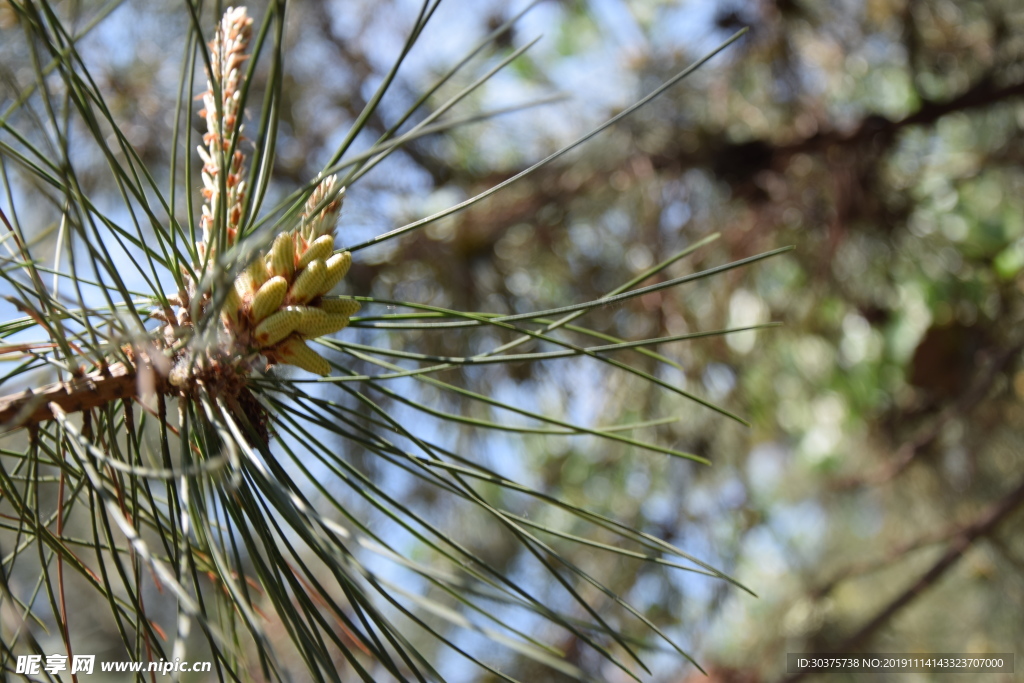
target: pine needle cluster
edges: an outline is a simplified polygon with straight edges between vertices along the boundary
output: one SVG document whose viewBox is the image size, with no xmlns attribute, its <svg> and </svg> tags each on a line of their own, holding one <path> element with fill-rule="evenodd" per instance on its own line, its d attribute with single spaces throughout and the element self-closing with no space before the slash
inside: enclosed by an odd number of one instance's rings
<svg viewBox="0 0 1024 683">
<path fill-rule="evenodd" d="M 598 128 L 507 181 L 451 208 L 354 245 L 336 233 L 344 195 L 358 190 L 358 181 L 407 142 L 446 131 L 464 121 L 440 118 L 530 46 L 505 53 L 472 87 L 435 107 L 415 125 L 404 126 L 438 90 L 482 53 L 499 53 L 514 16 L 436 80 L 378 141 L 358 152 L 353 145 L 439 4 L 426 0 L 393 67 L 320 174 L 276 206 L 264 207 L 273 173 L 284 69 L 285 2 L 270 2 L 259 26 L 243 7 L 225 11 L 210 40 L 203 38 L 209 19 L 192 1 L 183 5 L 191 23 L 172 143 L 171 188 L 160 187 L 114 117 L 76 44 L 111 10 L 104 6 L 74 33 L 54 3 L 12 1 L 34 80 L 0 115 L 0 173 L 6 192 L 1 218 L 8 250 L 0 272 L 19 314 L 0 323 L 4 369 L 0 381 L 0 612 L 0 667 L 10 672 L 19 653 L 53 654 L 38 634 L 54 632 L 68 655 L 80 651 L 85 619 L 68 608 L 68 589 L 90 591 L 108 609 L 87 619 L 110 624 L 136 662 L 210 657 L 218 680 L 438 680 L 438 648 L 448 648 L 499 679 L 513 680 L 489 653 L 465 645 L 454 632 L 472 632 L 564 676 L 588 681 L 590 674 L 535 631 L 521 629 L 523 615 L 572 636 L 596 657 L 632 677 L 646 670 L 643 653 L 657 646 L 691 657 L 654 622 L 559 549 L 565 543 L 613 557 L 736 581 L 662 539 L 510 479 L 436 441 L 392 409 L 403 404 L 459 428 L 564 438 L 588 435 L 627 448 L 704 461 L 698 456 L 628 434 L 654 422 L 583 426 L 441 380 L 440 372 L 455 367 L 587 357 L 739 420 L 734 414 L 617 357 L 629 349 L 658 364 L 679 365 L 650 347 L 734 330 L 625 341 L 572 323 L 595 308 L 705 278 L 773 255 L 783 250 L 641 286 L 714 238 L 690 245 L 597 300 L 515 315 L 459 311 L 411 301 L 386 301 L 357 293 L 333 295 L 361 249 L 392 240 L 480 202 L 624 118 L 710 59 L 722 46 Z M 517 543 L 566 600 L 553 605 L 521 575 L 480 555 L 455 532 L 408 503 L 359 465 L 351 450 L 414 478 Z M 499 332 L 512 340 L 478 354 L 444 357 L 359 342 L 353 331 L 414 330 L 442 335 L 455 328 Z M 76 144 L 99 153 L 131 219 L 126 223 L 106 214 L 78 177 Z M 519 423 L 446 413 L 416 394 L 393 389 L 398 378 L 515 416 Z M 188 116 L 195 74 L 206 71 L 202 115 L 207 128 L 199 148 L 202 206 L 194 208 Z M 39 189 L 61 213 L 57 242 L 42 242 L 22 219 L 28 186 Z M 508 510 L 503 494 L 522 495 L 573 519 L 577 527 L 546 527 Z M 261 105 L 248 101 L 252 73 L 264 58 L 268 84 Z M 369 524 L 367 509 L 415 541 L 408 547 Z M 529 341 L 555 350 L 509 353 Z M 11 174 L 28 181 L 13 187 Z"/>
</svg>

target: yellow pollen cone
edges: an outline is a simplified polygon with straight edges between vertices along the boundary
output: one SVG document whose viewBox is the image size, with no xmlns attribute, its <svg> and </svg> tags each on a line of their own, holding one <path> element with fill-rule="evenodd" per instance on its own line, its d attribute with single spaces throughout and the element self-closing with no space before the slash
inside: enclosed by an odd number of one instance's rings
<svg viewBox="0 0 1024 683">
<path fill-rule="evenodd" d="M 238 317 L 241 306 L 241 300 L 235 287 L 228 288 L 224 303 L 221 309 L 222 314 L 222 318 L 227 325 L 232 326 L 238 322 Z"/>
<path fill-rule="evenodd" d="M 317 308 L 311 310 L 318 311 L 320 315 L 315 316 L 311 316 L 297 327 L 295 331 L 307 338 L 312 338 L 334 333 L 343 329 L 348 325 L 349 320 L 348 316 L 336 314 L 329 314 Z"/>
<path fill-rule="evenodd" d="M 300 317 L 294 331 L 305 337 L 315 336 L 313 332 L 323 327 L 323 323 L 326 321 L 328 314 L 318 307 L 304 306 L 294 306 L 289 308 L 297 309 L 300 313 Z"/>
<path fill-rule="evenodd" d="M 320 294 L 327 276 L 327 269 L 323 260 L 315 259 L 308 264 L 295 279 L 288 296 L 290 303 L 303 304 Z"/>
<path fill-rule="evenodd" d="M 262 259 L 258 258 L 247 267 L 246 271 L 249 275 L 253 284 L 253 289 L 257 290 L 268 280 L 269 276 L 267 270 L 266 265 Z"/>
<path fill-rule="evenodd" d="M 348 271 L 351 264 L 351 256 L 350 252 L 344 252 L 330 257 L 326 262 L 327 272 L 324 284 L 319 293 L 326 294 L 338 284 Z"/>
<path fill-rule="evenodd" d="M 279 275 L 270 279 L 257 291 L 252 300 L 251 313 L 253 322 L 258 323 L 277 310 L 283 302 L 288 290 L 288 280 L 284 277 Z"/>
<path fill-rule="evenodd" d="M 361 306 L 359 302 L 348 299 L 321 299 L 320 306 L 326 313 L 340 314 L 347 317 L 353 315 L 360 310 Z"/>
<path fill-rule="evenodd" d="M 294 236 L 290 231 L 279 235 L 275 240 L 269 255 L 268 256 L 268 269 L 272 275 L 278 275 L 290 278 L 294 271 L 295 267 L 295 247 Z"/>
<path fill-rule="evenodd" d="M 233 284 L 234 289 L 239 303 L 243 302 L 253 296 L 257 288 L 254 284 L 252 278 L 247 269 L 237 276 Z"/>
<path fill-rule="evenodd" d="M 270 316 L 257 326 L 253 334 L 256 343 L 261 347 L 267 347 L 277 343 L 293 332 L 296 325 L 300 318 L 300 312 L 286 308 Z"/>
<path fill-rule="evenodd" d="M 325 359 L 306 345 L 303 341 L 296 339 L 290 339 L 278 348 L 275 355 L 281 362 L 292 365 L 321 376 L 330 375 L 330 365 Z"/>
<path fill-rule="evenodd" d="M 315 240 L 302 255 L 298 264 L 299 269 L 305 267 L 315 259 L 325 260 L 332 253 L 334 246 L 334 240 L 332 235 L 323 235 Z"/>
</svg>

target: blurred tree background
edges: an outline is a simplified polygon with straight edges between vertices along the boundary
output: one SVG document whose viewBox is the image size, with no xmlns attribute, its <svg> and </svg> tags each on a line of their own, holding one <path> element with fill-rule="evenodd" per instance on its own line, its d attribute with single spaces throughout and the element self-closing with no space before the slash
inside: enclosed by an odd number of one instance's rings
<svg viewBox="0 0 1024 683">
<path fill-rule="evenodd" d="M 750 429 L 644 381 L 587 360 L 467 368 L 462 381 L 469 387 L 586 423 L 679 417 L 643 430 L 659 443 L 710 458 L 710 468 L 593 439 L 501 438 L 467 429 L 453 438 L 462 452 L 530 485 L 642 528 L 729 572 L 760 597 L 684 573 L 623 561 L 590 568 L 618 593 L 644 608 L 710 671 L 708 680 L 669 651 L 652 658 L 653 680 L 772 681 L 785 679 L 785 652 L 1012 652 L 1024 639 L 1024 542 L 1019 532 L 1024 504 L 1024 99 L 1024 6 L 1015 0 L 869 0 L 826 3 L 796 0 L 547 0 L 530 10 L 504 40 L 508 51 L 543 33 L 540 43 L 470 99 L 479 112 L 554 93 L 567 99 L 414 142 L 364 179 L 348 197 L 338 239 L 353 244 L 492 187 L 625 107 L 741 27 L 751 30 L 739 43 L 658 100 L 586 145 L 466 212 L 356 257 L 347 291 L 473 311 L 519 312 L 596 298 L 714 231 L 723 237 L 669 270 L 666 278 L 792 244 L 797 250 L 741 270 L 590 313 L 591 324 L 634 340 L 779 320 L 780 328 L 660 346 L 687 370 L 658 375 L 749 419 Z M 316 174 L 389 67 L 419 3 L 407 1 L 290 2 L 285 100 L 275 172 L 282 194 Z M 175 8 L 127 2 L 94 31 L 83 49 L 104 79 L 113 112 L 146 162 L 165 169 L 180 46 L 168 39 L 189 20 Z M 439 10 L 365 134 L 367 142 L 389 127 L 428 81 L 521 6 L 491 0 L 448 0 Z M 453 516 L 479 553 L 508 568 L 525 562 L 512 537 L 476 534 L 476 519 Z M 356 340 L 369 344 L 415 341 L 425 353 L 463 354 L 464 337 L 362 330 Z M 621 676 L 560 632 L 550 634 L 581 668 L 610 681 Z M 412 480 L 400 484 L 408 504 L 444 516 L 446 502 Z M 553 680 L 526 661 L 507 657 L 501 669 L 523 680 Z M 438 408 L 488 418 L 479 405 L 439 399 Z M 444 671 L 457 680 L 468 674 L 453 664 Z M 583 565 L 589 551 L 571 546 Z"/>
</svg>

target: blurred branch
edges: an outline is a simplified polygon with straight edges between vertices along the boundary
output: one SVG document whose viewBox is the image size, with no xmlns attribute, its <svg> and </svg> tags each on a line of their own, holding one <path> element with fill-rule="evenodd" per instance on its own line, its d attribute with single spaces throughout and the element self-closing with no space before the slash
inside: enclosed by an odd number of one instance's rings
<svg viewBox="0 0 1024 683">
<path fill-rule="evenodd" d="M 963 529 L 940 559 L 912 586 L 895 599 L 870 621 L 841 645 L 838 651 L 843 652 L 851 651 L 859 646 L 866 640 L 881 626 L 899 611 L 941 578 L 975 541 L 994 532 L 998 526 L 1024 503 L 1024 480 L 1021 480 L 1015 488 L 1001 500 L 993 505 L 974 522 Z"/>
<path fill-rule="evenodd" d="M 1024 504 L 1024 478 L 1010 493 L 991 506 L 973 522 L 967 525 L 953 538 L 949 547 L 939 560 L 911 586 L 904 591 L 879 612 L 876 616 L 838 646 L 828 648 L 829 652 L 842 653 L 854 651 L 865 643 L 877 630 L 883 626 L 898 612 L 912 602 L 945 575 L 947 571 L 953 567 L 975 541 L 991 534 L 1013 513 Z M 780 683 L 794 683 L 804 678 L 808 672 L 800 672 L 781 679 Z"/>
<path fill-rule="evenodd" d="M 666 170 L 678 172 L 693 168 L 707 168 L 735 187 L 744 185 L 755 178 L 760 171 L 787 164 L 797 154 L 820 153 L 829 148 L 856 148 L 860 154 L 870 148 L 869 157 L 880 158 L 893 142 L 898 131 L 909 126 L 930 125 L 947 115 L 986 107 L 1024 95 L 1024 80 L 998 88 L 986 76 L 960 95 L 943 102 L 924 101 L 916 112 L 894 121 L 875 113 L 865 115 L 850 131 L 822 130 L 794 142 L 778 143 L 765 139 L 755 139 L 739 143 L 728 140 L 721 130 L 697 130 L 700 141 L 697 150 L 674 143 L 681 137 L 673 134 L 655 154 L 636 152 L 614 167 L 590 169 L 586 183 L 566 183 L 562 179 L 566 169 L 556 164 L 537 173 L 532 181 L 531 194 L 542 197 L 544 202 L 567 206 L 590 189 L 590 181 L 601 183 L 621 168 L 643 168 L 655 173 Z M 484 182 L 492 185 L 517 175 L 515 170 L 481 176 L 462 167 L 446 166 L 443 179 L 422 154 L 413 159 L 433 176 L 465 187 Z"/>
<path fill-rule="evenodd" d="M 841 583 L 847 580 L 886 568 L 902 558 L 912 552 L 938 543 L 947 542 L 964 534 L 971 524 L 950 525 L 935 533 L 925 534 L 917 538 L 895 545 L 883 556 L 850 564 L 827 581 L 811 592 L 812 599 L 817 600 L 825 598 Z"/>
<path fill-rule="evenodd" d="M 775 144 L 769 140 L 757 139 L 739 143 L 721 141 L 717 143 L 711 142 L 696 154 L 670 150 L 661 155 L 661 163 L 654 161 L 656 168 L 667 165 L 690 167 L 707 165 L 715 169 L 718 174 L 736 184 L 753 178 L 761 171 L 786 163 L 794 156 L 805 153 L 818 153 L 833 147 L 873 149 L 875 159 L 891 145 L 900 130 L 908 126 L 929 125 L 950 114 L 986 107 L 1024 95 L 1024 80 L 1002 87 L 995 87 L 987 75 L 958 96 L 944 102 L 924 101 L 917 111 L 901 119 L 894 121 L 875 113 L 865 115 L 850 133 L 837 130 L 819 131 L 810 136 L 792 143 Z M 875 147 L 868 147 L 868 143 L 874 143 Z"/>
<path fill-rule="evenodd" d="M 946 115 L 985 107 L 1024 95 L 1024 80 L 1002 87 L 994 87 L 990 76 L 986 76 L 958 96 L 943 102 L 925 100 L 917 111 L 901 119 L 893 121 L 878 114 L 867 114 L 849 134 L 836 131 L 819 132 L 803 140 L 774 148 L 774 154 L 790 155 L 803 152 L 816 151 L 831 145 L 855 145 L 880 135 L 891 135 L 904 127 L 916 125 L 931 125 Z"/>
</svg>

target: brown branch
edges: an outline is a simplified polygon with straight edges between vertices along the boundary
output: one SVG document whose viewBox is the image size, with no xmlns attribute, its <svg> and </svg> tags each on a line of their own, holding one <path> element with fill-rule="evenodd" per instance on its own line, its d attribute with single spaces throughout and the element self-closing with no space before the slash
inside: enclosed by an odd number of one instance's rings
<svg viewBox="0 0 1024 683">
<path fill-rule="evenodd" d="M 915 583 L 894 600 L 852 636 L 847 639 L 841 647 L 840 651 L 845 652 L 855 649 L 871 636 L 875 631 L 899 611 L 927 589 L 946 573 L 975 541 L 993 532 L 1011 514 L 1024 503 L 1024 480 L 1021 480 L 1015 488 L 1001 500 L 994 504 L 974 522 L 966 527 L 952 542 L 941 558 Z"/>
<path fill-rule="evenodd" d="M 988 78 L 985 78 L 960 95 L 945 102 L 925 102 L 918 111 L 893 124 L 896 127 L 915 125 L 930 124 L 951 113 L 971 110 L 996 104 L 1005 100 L 1015 98 L 1024 95 L 1024 81 L 1001 87 L 994 87 Z"/>
<path fill-rule="evenodd" d="M 139 389 L 135 369 L 121 362 L 115 362 L 104 368 L 66 382 L 58 382 L 36 390 L 29 390 L 0 398 L 0 429 L 11 429 L 31 426 L 55 417 L 48 404 L 53 403 L 66 413 L 93 410 L 111 401 L 138 397 Z M 154 374 L 154 390 L 161 394 L 167 390 L 166 379 L 148 365 L 143 365 L 143 371 Z"/>
<path fill-rule="evenodd" d="M 825 598 L 841 583 L 851 578 L 871 573 L 890 566 L 895 562 L 915 551 L 926 547 L 945 542 L 958 537 L 964 533 L 967 527 L 962 524 L 944 528 L 936 533 L 927 534 L 909 541 L 897 544 L 892 547 L 882 556 L 854 563 L 846 567 L 815 589 L 810 592 L 812 599 L 817 600 Z"/>
<path fill-rule="evenodd" d="M 875 616 L 841 644 L 834 648 L 830 647 L 828 652 L 843 653 L 854 651 L 865 643 L 878 629 L 884 625 L 897 613 L 935 584 L 947 571 L 953 567 L 975 541 L 994 532 L 1000 524 L 1004 521 L 1024 503 L 1024 480 L 1021 480 L 1013 490 L 999 501 L 991 506 L 973 522 L 965 527 L 951 542 L 946 551 L 936 563 L 911 586 L 894 599 Z M 791 675 L 781 680 L 780 683 L 796 683 L 812 671 L 806 670 Z"/>
<path fill-rule="evenodd" d="M 1024 81 L 996 87 L 988 77 L 978 81 L 961 94 L 944 101 L 924 101 L 916 111 L 900 119 L 892 120 L 876 113 L 867 114 L 853 127 L 845 130 L 823 129 L 811 135 L 786 142 L 776 142 L 769 139 L 755 139 L 740 143 L 733 142 L 720 132 L 704 131 L 697 150 L 666 145 L 662 151 L 649 157 L 655 170 L 670 169 L 679 171 L 690 168 L 710 168 L 720 177 L 734 186 L 746 186 L 761 170 L 783 168 L 795 157 L 801 154 L 819 154 L 831 148 L 857 148 L 862 155 L 868 149 L 875 156 L 889 149 L 902 129 L 912 126 L 930 126 L 949 114 L 980 109 L 1024 96 Z"/>
<path fill-rule="evenodd" d="M 959 95 L 943 102 L 926 101 L 913 113 L 894 121 L 877 114 L 868 115 L 849 133 L 834 131 L 821 132 L 798 142 L 776 148 L 776 152 L 791 154 L 810 151 L 833 144 L 847 145 L 860 143 L 866 139 L 881 134 L 891 134 L 904 127 L 916 125 L 931 125 L 949 114 L 968 111 L 993 105 L 1011 99 L 1024 96 L 1024 81 L 1001 87 L 994 87 L 990 80 L 986 78 L 981 80 Z"/>
</svg>

